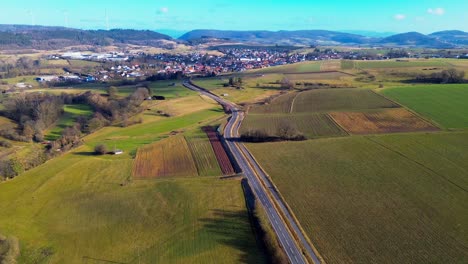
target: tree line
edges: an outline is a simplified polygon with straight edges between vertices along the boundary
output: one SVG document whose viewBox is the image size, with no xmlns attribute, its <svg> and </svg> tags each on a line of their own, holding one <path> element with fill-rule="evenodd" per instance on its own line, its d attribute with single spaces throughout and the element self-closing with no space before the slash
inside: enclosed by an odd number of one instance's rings
<svg viewBox="0 0 468 264">
<path fill-rule="evenodd" d="M 149 89 L 142 87 L 137 89 L 127 97 L 120 98 L 116 93 L 115 88 L 109 88 L 108 95 L 106 96 L 90 92 L 76 95 L 70 94 L 53 95 L 33 93 L 24 93 L 10 98 L 4 102 L 5 107 L 0 114 L 13 120 L 18 124 L 17 128 L 0 129 L 0 135 L 13 141 L 36 142 L 44 142 L 45 146 L 44 150 L 31 153 L 25 160 L 19 160 L 15 158 L 0 160 L 0 176 L 12 178 L 20 174 L 24 171 L 30 169 L 43 163 L 47 160 L 82 144 L 82 137 L 108 125 L 115 125 L 126 126 L 142 121 L 132 119 L 132 117 L 143 111 L 142 103 L 149 95 Z M 91 106 L 94 112 L 93 116 L 79 116 L 72 125 L 64 129 L 58 139 L 49 142 L 44 140 L 44 131 L 57 122 L 64 112 L 64 104 L 86 104 Z M 11 147 L 8 141 L 2 142 L 2 146 Z"/>
</svg>

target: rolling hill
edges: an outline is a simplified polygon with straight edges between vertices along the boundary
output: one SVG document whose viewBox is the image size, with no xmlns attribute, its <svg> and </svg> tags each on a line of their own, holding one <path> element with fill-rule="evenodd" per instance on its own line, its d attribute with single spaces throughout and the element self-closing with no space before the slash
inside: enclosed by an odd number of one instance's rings
<svg viewBox="0 0 468 264">
<path fill-rule="evenodd" d="M 187 41 L 191 43 L 217 41 L 267 44 L 294 45 L 347 45 L 351 46 L 355 45 L 370 46 L 391 46 L 435 48 L 452 48 L 458 46 L 468 45 L 468 33 L 461 31 L 444 31 L 426 35 L 416 32 L 410 32 L 383 37 L 371 37 L 358 34 L 338 32 L 334 31 L 320 30 L 276 31 L 236 31 L 214 30 L 193 30 L 181 36 L 179 40 Z"/>
<path fill-rule="evenodd" d="M 429 35 L 429 36 L 438 40 L 444 41 L 459 45 L 468 45 L 468 33 L 466 32 L 461 31 L 457 30 L 447 30 L 449 31 L 445 31 L 435 32 Z"/>
<path fill-rule="evenodd" d="M 455 46 L 453 44 L 433 38 L 417 32 L 407 32 L 409 33 L 404 33 L 391 36 L 383 39 L 379 41 L 379 44 L 391 46 L 407 46 L 415 47 L 438 48 L 451 48 Z"/>
<path fill-rule="evenodd" d="M 192 44 L 205 43 L 246 43 L 268 45 L 295 45 L 299 46 L 320 45 L 372 46 L 411 47 L 434 48 L 450 48 L 464 46 L 468 46 L 468 32 L 454 30 L 437 32 L 427 35 L 416 32 L 410 32 L 383 37 L 377 34 L 374 38 L 368 34 L 360 35 L 358 31 L 351 33 L 323 30 L 269 31 L 265 30 L 245 31 L 198 29 L 184 34 L 176 40 L 169 36 L 155 31 L 147 30 L 118 29 L 106 30 L 85 30 L 61 27 L 18 25 L 0 25 L 0 47 L 7 49 L 28 48 L 47 49 L 60 48 L 77 45 L 94 45 L 101 46 L 123 44 L 143 45 L 160 47 L 162 40 L 171 40 L 188 42 Z"/>
<path fill-rule="evenodd" d="M 166 35 L 154 31 L 146 30 L 119 29 L 105 30 L 84 30 L 61 27 L 31 26 L 19 25 L 0 25 L 0 46 L 8 48 L 37 48 L 41 49 L 56 48 L 60 48 L 75 45 L 96 45 L 101 46 L 119 44 L 131 44 L 138 45 L 159 46 L 160 40 L 171 40 L 172 38 Z"/>
<path fill-rule="evenodd" d="M 328 44 L 332 45 L 337 44 L 365 44 L 373 42 L 376 39 L 355 34 L 354 34 L 323 30 L 319 30 L 277 31 L 234 31 L 212 30 L 194 30 L 185 34 L 179 38 L 180 40 L 189 41 L 200 39 L 207 39 L 211 38 L 216 39 L 223 39 L 240 42 L 275 43 L 284 45 L 297 44 L 307 45 L 316 44 Z"/>
</svg>

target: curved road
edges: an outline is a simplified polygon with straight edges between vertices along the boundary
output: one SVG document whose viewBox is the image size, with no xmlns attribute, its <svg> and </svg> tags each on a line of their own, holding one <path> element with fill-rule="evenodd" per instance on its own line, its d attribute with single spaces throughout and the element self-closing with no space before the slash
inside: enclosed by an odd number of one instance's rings
<svg viewBox="0 0 468 264">
<path fill-rule="evenodd" d="M 203 89 L 188 82 L 184 82 L 184 86 L 190 89 L 201 93 L 213 99 L 227 109 L 231 109 L 232 115 L 225 128 L 224 135 L 228 147 L 247 180 L 256 197 L 264 207 L 270 222 L 279 239 L 281 245 L 285 251 L 289 259 L 290 263 L 308 263 L 301 249 L 304 248 L 312 259 L 314 263 L 320 263 L 320 261 L 302 233 L 298 225 L 287 209 L 275 188 L 264 171 L 261 168 L 247 149 L 242 143 L 237 142 L 239 135 L 239 129 L 244 118 L 244 113 L 233 103 L 225 100 Z M 298 245 L 291 232 L 294 232 L 302 247 Z M 274 203 L 279 207 L 280 213 Z M 285 218 L 281 217 L 281 213 Z M 275 201 L 272 201 L 272 196 Z"/>
</svg>

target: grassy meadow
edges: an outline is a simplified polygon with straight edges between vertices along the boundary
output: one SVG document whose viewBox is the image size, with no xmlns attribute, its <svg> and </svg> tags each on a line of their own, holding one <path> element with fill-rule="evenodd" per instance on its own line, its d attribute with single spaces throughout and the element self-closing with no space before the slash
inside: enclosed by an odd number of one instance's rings
<svg viewBox="0 0 468 264">
<path fill-rule="evenodd" d="M 143 123 L 123 128 L 118 126 L 106 127 L 84 138 L 83 146 L 54 159 L 11 180 L 0 184 L 0 226 L 0 235 L 17 237 L 21 245 L 18 263 L 102 263 L 106 262 L 127 263 L 218 263 L 222 257 L 224 263 L 266 263 L 263 251 L 258 246 L 251 228 L 240 182 L 236 180 L 221 181 L 216 177 L 203 176 L 222 176 L 214 154 L 205 153 L 210 144 L 206 137 L 202 137 L 201 126 L 218 122 L 225 115 L 220 107 L 196 94 L 190 97 L 174 99 L 175 103 L 199 104 L 197 108 L 181 110 L 182 106 L 174 107 L 176 114 L 170 118 L 156 114 L 159 104 L 152 105 L 141 115 Z M 134 158 L 139 148 L 158 141 L 161 143 L 175 137 L 187 141 L 187 153 L 193 156 L 195 173 L 199 172 L 200 177 L 188 177 L 182 174 L 167 178 L 137 180 L 132 177 Z M 125 154 L 114 156 L 93 156 L 93 147 L 98 144 L 105 144 L 111 149 L 115 147 L 123 150 Z M 86 109 L 74 109 L 76 113 Z M 152 157 L 156 162 L 159 157 Z"/>
<path fill-rule="evenodd" d="M 56 123 L 52 128 L 45 132 L 45 140 L 54 140 L 58 139 L 61 135 L 62 131 L 67 127 L 71 127 L 79 116 L 84 116 L 88 117 L 92 115 L 93 112 L 90 106 L 83 104 L 76 104 L 72 105 L 64 105 L 64 112 L 60 119 Z"/>
</svg>

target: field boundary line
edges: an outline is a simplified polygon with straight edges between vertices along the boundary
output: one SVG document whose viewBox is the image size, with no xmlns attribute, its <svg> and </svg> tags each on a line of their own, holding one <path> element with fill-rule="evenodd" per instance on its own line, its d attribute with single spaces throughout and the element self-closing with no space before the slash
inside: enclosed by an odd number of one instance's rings
<svg viewBox="0 0 468 264">
<path fill-rule="evenodd" d="M 422 115 L 410 108 L 392 99 L 373 89 L 371 89 L 372 92 L 394 103 L 412 113 L 423 120 L 424 121 L 434 126 L 440 130 L 438 131 L 449 130 L 438 123 L 433 120 Z"/>
<path fill-rule="evenodd" d="M 289 113 L 292 114 L 294 109 L 294 105 L 297 98 L 300 94 L 300 92 L 297 92 L 297 93 L 293 99 L 291 103 L 290 109 Z"/>
<path fill-rule="evenodd" d="M 352 134 L 349 132 L 345 129 L 334 119 L 332 115 L 329 114 L 331 113 L 325 113 L 326 116 L 340 129 L 345 133 L 345 136 L 349 136 Z"/>
<path fill-rule="evenodd" d="M 402 157 L 420 166 L 426 170 L 430 172 L 450 183 L 456 187 L 467 193 L 468 193 L 468 190 L 459 185 L 443 175 L 428 167 L 422 163 L 410 158 L 408 156 L 397 150 L 395 150 L 384 144 L 380 142 L 374 140 L 370 137 L 366 137 L 368 140 Z"/>
<path fill-rule="evenodd" d="M 312 242 L 303 228 L 300 223 L 289 204 L 287 203 L 277 187 L 273 182 L 270 176 L 260 164 L 254 156 L 254 155 L 250 153 L 244 145 L 242 145 L 241 150 L 242 155 L 247 156 L 244 150 L 247 150 L 248 154 L 251 158 L 257 165 L 262 171 L 266 177 L 269 183 L 274 189 L 281 201 L 285 206 L 286 209 L 293 219 L 295 223 L 306 240 L 309 245 L 312 249 L 318 258 L 321 263 L 326 263 Z M 266 191 L 267 194 L 273 202 L 273 204 L 278 210 L 283 220 L 288 220 L 284 213 L 279 207 L 278 202 L 273 198 L 271 193 L 268 189 L 262 177 L 258 177 L 260 180 L 262 186 Z M 296 233 L 290 225 L 289 221 L 284 221 L 288 227 L 288 231 L 292 234 L 295 239 L 299 240 Z M 307 256 L 307 260 L 309 261 L 311 257 L 305 252 L 307 252 L 298 241 L 295 241 L 303 251 L 304 255 Z M 257 171 L 252 166 L 250 159 L 247 159 L 250 165 L 256 175 L 259 176 Z"/>
</svg>

